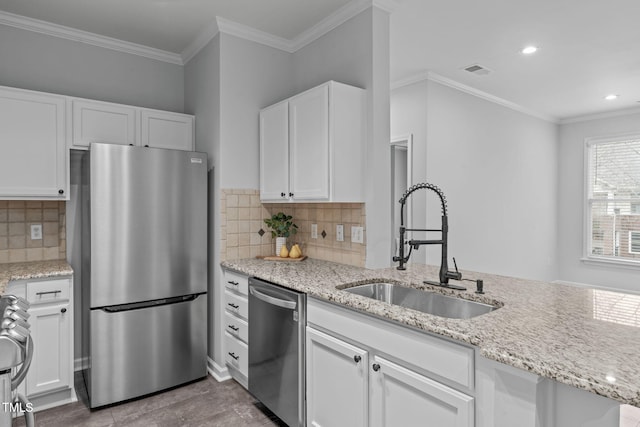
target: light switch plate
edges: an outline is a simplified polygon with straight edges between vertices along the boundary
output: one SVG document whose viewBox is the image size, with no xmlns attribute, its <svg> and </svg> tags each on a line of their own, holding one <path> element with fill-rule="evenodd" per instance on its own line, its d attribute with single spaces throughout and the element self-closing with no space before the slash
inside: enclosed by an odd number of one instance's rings
<svg viewBox="0 0 640 427">
<path fill-rule="evenodd" d="M 317 224 L 311 224 L 311 238 L 313 239 L 317 239 L 318 237 L 318 228 Z"/>
<path fill-rule="evenodd" d="M 42 224 L 32 224 L 31 227 L 31 240 L 41 240 L 42 238 Z"/>
<path fill-rule="evenodd" d="M 336 240 L 339 241 L 344 241 L 344 225 L 342 224 L 337 224 L 336 227 Z"/>
<path fill-rule="evenodd" d="M 352 226 L 351 229 L 351 242 L 355 243 L 359 243 L 362 244 L 363 242 L 363 227 L 357 226 Z"/>
</svg>

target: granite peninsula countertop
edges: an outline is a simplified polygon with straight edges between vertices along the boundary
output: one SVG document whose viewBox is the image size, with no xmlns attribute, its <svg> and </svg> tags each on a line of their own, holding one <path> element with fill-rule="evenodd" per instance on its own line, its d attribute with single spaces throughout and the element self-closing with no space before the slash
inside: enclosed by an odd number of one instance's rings
<svg viewBox="0 0 640 427">
<path fill-rule="evenodd" d="M 462 271 L 464 279 L 484 279 L 484 295 L 475 294 L 475 282 L 461 282 L 469 289 L 465 292 L 455 291 L 423 285 L 423 279 L 437 280 L 439 267 L 411 264 L 404 272 L 393 268 L 372 270 L 312 259 L 301 262 L 277 262 L 253 259 L 223 261 L 222 267 L 276 283 L 320 299 L 332 302 L 432 333 L 476 346 L 482 356 L 508 365 L 625 403 L 640 407 L 640 296 L 597 289 L 584 288 L 502 276 Z M 493 312 L 471 319 L 448 319 L 392 305 L 337 289 L 378 280 L 397 282 L 410 286 L 502 306 Z"/>
<path fill-rule="evenodd" d="M 69 264 L 64 260 L 53 260 L 47 261 L 23 262 L 0 264 L 0 296 L 5 293 L 8 282 L 18 280 L 24 280 L 38 278 L 42 278 L 62 276 L 68 276 L 73 274 L 73 270 Z"/>
</svg>

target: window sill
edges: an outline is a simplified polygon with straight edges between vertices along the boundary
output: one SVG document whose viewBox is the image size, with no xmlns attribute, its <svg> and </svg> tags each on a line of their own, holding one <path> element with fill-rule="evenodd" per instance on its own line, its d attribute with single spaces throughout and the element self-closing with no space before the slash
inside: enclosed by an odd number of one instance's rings
<svg viewBox="0 0 640 427">
<path fill-rule="evenodd" d="M 640 270 L 640 261 L 630 261 L 618 259 L 606 258 L 584 257 L 579 260 L 584 264 L 597 266 L 604 267 L 611 267 L 625 269 L 636 270 Z"/>
</svg>

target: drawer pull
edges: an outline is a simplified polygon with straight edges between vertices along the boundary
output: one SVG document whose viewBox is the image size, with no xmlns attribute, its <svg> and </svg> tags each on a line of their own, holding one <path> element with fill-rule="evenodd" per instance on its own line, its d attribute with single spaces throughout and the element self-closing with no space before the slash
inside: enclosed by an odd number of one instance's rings
<svg viewBox="0 0 640 427">
<path fill-rule="evenodd" d="M 236 356 L 235 353 L 231 352 L 227 353 L 235 360 L 238 360 L 239 358 L 239 356 Z"/>
<path fill-rule="evenodd" d="M 238 309 L 239 307 L 239 305 L 231 303 L 228 303 L 228 306 L 233 307 L 231 308 Z"/>
<path fill-rule="evenodd" d="M 66 308 L 62 308 L 61 311 L 61 313 L 66 313 L 67 309 Z"/>
<path fill-rule="evenodd" d="M 234 331 L 238 331 L 239 329 L 240 328 L 234 325 L 228 325 L 228 327 Z"/>
<path fill-rule="evenodd" d="M 56 290 L 54 291 L 37 292 L 36 294 L 37 296 L 41 296 L 49 294 L 57 294 L 63 292 L 60 290 Z"/>
<path fill-rule="evenodd" d="M 357 355 L 353 355 L 355 356 L 353 358 L 355 363 L 359 363 L 361 360 L 361 356 Z"/>
<path fill-rule="evenodd" d="M 372 365 L 373 370 L 377 372 L 378 371 L 380 370 L 380 365 L 376 363 Z"/>
<path fill-rule="evenodd" d="M 239 283 L 235 281 L 228 281 L 228 283 L 232 285 L 237 286 L 239 285 Z"/>
</svg>

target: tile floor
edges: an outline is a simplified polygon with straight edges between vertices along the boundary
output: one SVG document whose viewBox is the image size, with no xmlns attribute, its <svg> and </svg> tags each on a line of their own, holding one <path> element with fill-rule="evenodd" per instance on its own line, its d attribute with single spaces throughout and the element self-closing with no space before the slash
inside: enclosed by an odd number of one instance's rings
<svg viewBox="0 0 640 427">
<path fill-rule="evenodd" d="M 205 379 L 152 396 L 101 409 L 90 411 L 87 405 L 87 395 L 81 375 L 76 373 L 76 390 L 79 398 L 78 402 L 35 413 L 36 427 L 62 427 L 85 426 L 91 427 L 112 426 L 174 427 L 181 426 L 224 426 L 237 427 L 286 426 L 260 404 L 243 388 L 232 380 L 219 383 L 210 376 Z M 24 427 L 24 419 L 20 418 L 13 426 Z"/>
</svg>

